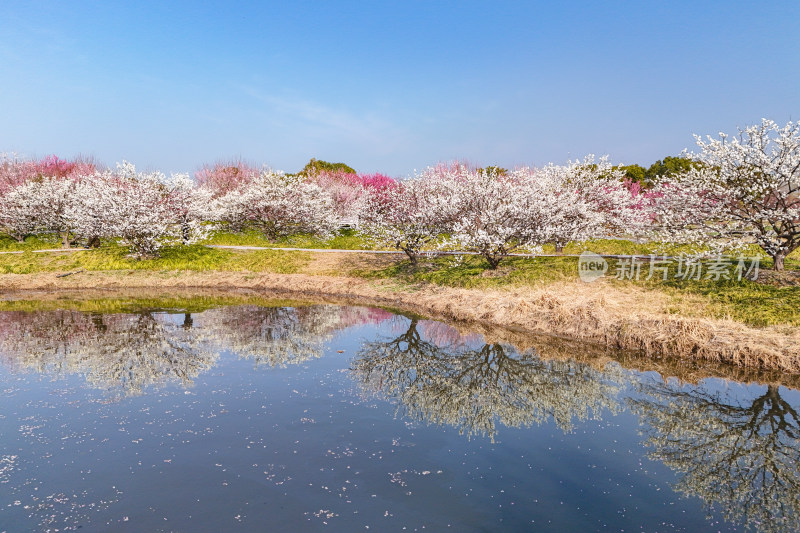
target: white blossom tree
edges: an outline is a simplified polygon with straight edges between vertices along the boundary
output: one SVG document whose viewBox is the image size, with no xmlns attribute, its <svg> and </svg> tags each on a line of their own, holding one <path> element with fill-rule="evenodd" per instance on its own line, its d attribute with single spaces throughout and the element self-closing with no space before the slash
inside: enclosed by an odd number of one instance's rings
<svg viewBox="0 0 800 533">
<path fill-rule="evenodd" d="M 549 225 L 552 232 L 553 241 L 559 253 L 568 242 L 580 242 L 605 235 L 638 235 L 649 220 L 641 199 L 636 197 L 624 184 L 624 171 L 612 165 L 606 155 L 598 160 L 591 153 L 582 160 L 569 161 L 566 165 L 549 164 L 535 171 L 535 180 L 545 195 L 554 199 L 549 215 L 554 219 Z"/>
<path fill-rule="evenodd" d="M 28 234 L 38 232 L 54 233 L 60 236 L 63 248 L 69 248 L 76 238 L 74 222 L 69 215 L 70 210 L 77 200 L 76 193 L 77 180 L 70 178 L 46 177 L 28 181 L 12 189 L 4 195 L 0 217 L 0 224 L 20 241 Z"/>
<path fill-rule="evenodd" d="M 455 193 L 453 200 L 455 215 L 451 221 L 449 246 L 478 253 L 486 259 L 491 269 L 495 269 L 505 256 L 522 251 L 538 253 L 544 243 L 566 241 L 578 238 L 586 228 L 593 228 L 601 224 L 602 220 L 588 200 L 564 187 L 565 175 L 554 166 L 547 172 L 536 172 L 526 167 L 502 174 L 492 170 L 471 170 L 462 166 L 455 170 L 451 170 L 447 179 L 452 183 L 451 188 Z"/>
<path fill-rule="evenodd" d="M 27 236 L 37 232 L 41 227 L 38 211 L 41 204 L 29 195 L 24 187 L 14 187 L 0 197 L 0 230 L 13 237 L 19 242 L 23 242 Z"/>
<path fill-rule="evenodd" d="M 655 203 L 662 229 L 661 235 L 677 240 L 692 241 L 721 248 L 756 243 L 772 258 L 774 270 L 784 270 L 785 257 L 800 246 L 800 123 L 788 123 L 782 127 L 764 118 L 760 124 L 740 129 L 737 138 L 720 133 L 718 139 L 696 137 L 700 152 L 693 157 L 704 164 L 662 184 L 659 190 L 660 202 Z"/>
<path fill-rule="evenodd" d="M 417 264 L 419 255 L 425 247 L 433 244 L 449 229 L 454 212 L 453 198 L 455 193 L 450 188 L 452 183 L 430 172 L 385 188 L 372 190 L 365 198 L 360 217 L 360 231 L 379 245 L 395 248 L 404 252 L 413 265 Z"/>
<path fill-rule="evenodd" d="M 241 187 L 231 191 L 220 199 L 221 219 L 234 225 L 243 221 L 259 229 L 271 240 L 299 233 L 307 233 L 323 237 L 330 236 L 337 227 L 338 221 L 333 200 L 329 194 L 316 184 L 308 182 L 297 176 L 289 176 L 281 172 L 264 171 L 256 178 Z"/>
<path fill-rule="evenodd" d="M 118 166 L 118 180 L 109 180 L 116 188 L 114 201 L 108 205 L 109 210 L 106 215 L 110 223 L 110 232 L 131 247 L 133 255 L 140 257 L 149 257 L 156 256 L 160 248 L 166 244 L 173 244 L 179 241 L 168 188 L 165 183 L 166 177 L 159 172 L 147 173 L 137 173 L 134 165 L 124 162 Z"/>
<path fill-rule="evenodd" d="M 210 189 L 196 186 L 195 182 L 186 174 L 174 174 L 164 182 L 168 193 L 169 205 L 173 220 L 177 224 L 181 242 L 184 245 L 196 243 L 208 236 L 210 228 L 205 222 L 216 220 L 220 215 Z"/>
</svg>

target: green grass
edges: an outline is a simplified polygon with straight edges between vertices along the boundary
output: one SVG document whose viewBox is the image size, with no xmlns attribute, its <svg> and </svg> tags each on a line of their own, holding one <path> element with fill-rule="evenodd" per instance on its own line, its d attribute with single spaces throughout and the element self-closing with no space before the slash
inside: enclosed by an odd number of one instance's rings
<svg viewBox="0 0 800 533">
<path fill-rule="evenodd" d="M 83 250 L 66 253 L 35 253 L 31 250 L 52 247 L 54 243 L 42 238 L 29 238 L 24 244 L 24 253 L 0 255 L 0 273 L 28 274 L 37 272 L 102 271 L 146 270 L 160 272 L 191 271 L 236 271 L 290 273 L 303 272 L 314 256 L 309 252 L 266 250 L 240 251 L 208 248 L 200 245 L 164 248 L 160 258 L 140 260 L 129 257 L 126 248 L 108 243 L 99 249 Z M 609 280 L 615 286 L 634 285 L 642 290 L 662 291 L 676 300 L 675 312 L 720 318 L 728 317 L 752 325 L 800 324 L 800 287 L 780 287 L 743 280 L 682 280 L 674 278 L 676 264 L 672 264 L 667 281 L 658 279 L 646 280 L 647 272 L 645 267 L 640 280 Z M 419 267 L 413 268 L 408 261 L 399 260 L 386 267 L 342 269 L 342 273 L 369 279 L 395 279 L 409 283 L 431 283 L 444 286 L 470 288 L 534 287 L 560 281 L 574 281 L 578 279 L 578 258 L 571 257 L 506 258 L 497 271 L 490 271 L 484 259 L 476 256 L 441 256 L 421 259 Z M 620 240 L 604 239 L 567 247 L 564 253 L 579 253 L 584 249 L 607 255 L 646 254 L 653 251 L 653 245 Z M 351 231 L 345 231 L 335 238 L 324 243 L 307 236 L 299 236 L 272 244 L 282 246 L 354 249 L 363 247 L 364 239 Z M 211 239 L 215 243 L 263 246 L 269 244 L 263 236 L 252 231 L 241 234 L 219 233 Z M 800 251 L 787 258 L 786 269 L 800 269 Z M 689 301 L 689 297 L 698 297 L 705 303 L 695 310 L 680 303 Z M 606 277 L 612 279 L 619 261 L 609 258 L 609 271 Z M 0 246 L 20 246 L 6 238 L 0 238 Z M 771 269 L 771 260 L 763 259 L 760 266 L 764 270 Z"/>
<path fill-rule="evenodd" d="M 60 298 L 52 300 L 0 300 L 0 311 L 20 311 L 24 312 L 47 311 L 66 309 L 92 313 L 133 313 L 157 310 L 164 311 L 194 313 L 230 305 L 257 305 L 263 307 L 295 307 L 312 305 L 307 302 L 281 299 L 270 299 L 254 296 L 199 296 L 195 295 L 183 297 L 167 296 L 158 298 L 130 297 L 118 297 L 85 299 L 72 297 Z"/>
<path fill-rule="evenodd" d="M 214 249 L 198 245 L 163 248 L 159 258 L 139 260 L 128 256 L 127 248 L 107 245 L 98 249 L 59 253 L 36 253 L 30 252 L 0 256 L 0 273 L 28 274 L 38 272 L 73 271 L 82 269 L 89 271 L 139 270 L 162 271 L 238 271 L 292 273 L 299 271 L 312 259 L 309 252 L 285 252 L 269 250 L 237 251 Z"/>
<path fill-rule="evenodd" d="M 255 230 L 249 229 L 240 233 L 222 232 L 216 232 L 203 243 L 217 245 L 251 246 L 270 247 L 306 248 L 331 249 L 345 249 L 352 250 L 356 249 L 371 250 L 376 249 L 373 243 L 369 241 L 352 229 L 345 229 L 338 231 L 331 239 L 325 239 L 305 234 L 300 234 L 280 239 L 274 242 L 270 241 L 261 233 Z"/>
<path fill-rule="evenodd" d="M 40 235 L 27 237 L 24 242 L 20 243 L 15 239 L 7 235 L 0 233 L 0 251 L 22 251 L 61 248 L 61 240 L 55 235 Z"/>
<path fill-rule="evenodd" d="M 609 258 L 609 270 L 606 276 L 614 286 L 622 287 L 630 283 L 641 289 L 666 292 L 678 303 L 687 296 L 700 296 L 707 304 L 693 311 L 696 315 L 717 318 L 730 318 L 750 325 L 761 326 L 785 324 L 800 326 L 800 287 L 779 287 L 746 280 L 689 280 L 675 279 L 677 264 L 671 265 L 666 282 L 658 278 L 647 280 L 648 269 L 644 267 L 639 280 L 613 280 L 619 261 Z M 427 282 L 445 286 L 478 289 L 513 287 L 534 287 L 560 281 L 578 281 L 578 257 L 509 258 L 502 263 L 496 272 L 489 271 L 487 261 L 475 256 L 464 256 L 461 260 L 450 257 L 438 257 L 422 260 L 416 269 L 406 260 L 381 269 L 354 271 L 350 274 L 371 279 L 393 278 L 409 283 Z M 687 312 L 686 306 L 676 305 L 683 314 Z M 704 262 L 705 270 L 710 262 Z"/>
</svg>

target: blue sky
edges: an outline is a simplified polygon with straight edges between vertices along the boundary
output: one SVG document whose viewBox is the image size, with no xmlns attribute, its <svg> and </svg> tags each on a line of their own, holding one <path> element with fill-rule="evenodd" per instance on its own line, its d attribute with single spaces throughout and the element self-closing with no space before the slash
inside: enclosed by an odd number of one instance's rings
<svg viewBox="0 0 800 533">
<path fill-rule="evenodd" d="M 142 169 L 193 171 L 202 164 L 236 157 L 296 172 L 310 158 L 346 162 L 358 170 L 404 176 L 435 162 L 457 159 L 509 167 L 561 162 L 590 153 L 609 155 L 614 162 L 648 164 L 693 146 L 693 133 L 714 134 L 768 118 L 781 122 L 800 119 L 800 2 L 677 1 L 579 2 L 284 2 L 267 3 L 180 1 L 162 2 L 5 1 L 0 9 L 0 152 L 14 151 L 29 156 L 85 154 L 109 165 L 126 158 Z"/>
</svg>

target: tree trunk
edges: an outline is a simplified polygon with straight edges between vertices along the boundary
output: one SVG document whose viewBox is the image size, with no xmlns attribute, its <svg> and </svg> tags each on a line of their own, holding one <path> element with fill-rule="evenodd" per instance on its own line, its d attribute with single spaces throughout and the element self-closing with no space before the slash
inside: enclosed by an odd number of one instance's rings
<svg viewBox="0 0 800 533">
<path fill-rule="evenodd" d="M 772 255 L 773 261 L 773 270 L 778 271 L 784 271 L 784 260 L 787 255 L 785 251 L 780 251 Z"/>
<path fill-rule="evenodd" d="M 564 245 L 560 243 L 556 243 L 555 246 L 555 252 L 558 253 L 563 253 Z"/>
<path fill-rule="evenodd" d="M 502 259 L 502 256 L 499 257 L 487 254 L 484 255 L 484 256 L 489 264 L 490 271 L 491 270 L 496 270 L 498 266 Z"/>
<path fill-rule="evenodd" d="M 190 227 L 188 223 L 187 222 L 183 222 L 181 226 L 182 238 L 182 244 L 186 246 L 189 242 L 191 234 L 190 231 Z"/>
<path fill-rule="evenodd" d="M 93 236 L 88 239 L 86 244 L 86 248 L 99 248 L 100 246 L 100 238 L 97 236 Z"/>
<path fill-rule="evenodd" d="M 413 267 L 416 267 L 418 263 L 418 259 L 417 254 L 412 251 L 408 249 L 403 249 L 404 252 L 408 257 Z"/>
<path fill-rule="evenodd" d="M 62 242 L 62 248 L 66 249 L 70 249 L 69 231 L 63 231 L 65 232 L 61 232 Z"/>
</svg>

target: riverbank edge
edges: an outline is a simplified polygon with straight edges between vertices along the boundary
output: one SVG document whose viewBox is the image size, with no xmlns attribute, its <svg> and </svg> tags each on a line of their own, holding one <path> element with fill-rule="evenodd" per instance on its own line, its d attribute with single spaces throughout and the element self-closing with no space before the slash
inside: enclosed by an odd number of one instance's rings
<svg viewBox="0 0 800 533">
<path fill-rule="evenodd" d="M 800 374 L 800 328 L 786 327 L 755 328 L 735 321 L 680 316 L 664 312 L 665 305 L 658 294 L 626 291 L 601 283 L 586 284 L 578 282 L 546 284 L 541 287 L 488 290 L 454 288 L 428 284 L 410 284 L 388 279 L 372 280 L 344 276 L 239 272 L 151 271 L 82 271 L 66 276 L 62 273 L 0 274 L 0 298 L 29 293 L 33 298 L 38 290 L 51 294 L 61 290 L 185 289 L 250 290 L 267 292 L 278 296 L 334 299 L 360 305 L 375 305 L 393 308 L 437 319 L 461 322 L 476 322 L 510 328 L 534 334 L 545 334 L 602 345 L 610 348 L 642 352 L 651 356 L 679 357 L 688 360 L 730 364 L 739 367 Z"/>
</svg>

